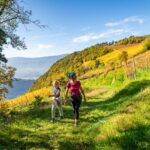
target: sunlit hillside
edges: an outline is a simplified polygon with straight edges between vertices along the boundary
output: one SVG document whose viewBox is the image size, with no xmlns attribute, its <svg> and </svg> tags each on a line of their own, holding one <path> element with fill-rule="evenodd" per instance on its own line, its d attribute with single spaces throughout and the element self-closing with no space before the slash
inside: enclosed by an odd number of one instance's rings
<svg viewBox="0 0 150 150">
<path fill-rule="evenodd" d="M 143 52 L 143 42 L 139 44 L 127 45 L 128 46 L 120 45 L 114 45 L 113 47 L 115 50 L 104 55 L 100 57 L 95 58 L 98 59 L 105 64 L 106 64 L 106 67 L 105 66 L 101 66 L 97 68 L 92 68 L 86 72 L 82 75 L 79 76 L 80 80 L 81 78 L 84 83 L 84 79 L 90 79 L 94 77 L 99 77 L 104 78 L 104 76 L 106 68 L 107 67 L 109 68 L 109 65 L 107 66 L 107 63 L 113 61 L 119 63 L 118 56 L 122 51 L 127 51 L 129 56 L 128 61 L 129 62 L 128 67 L 128 72 L 132 71 L 132 63 L 129 61 L 132 61 L 132 56 L 134 56 L 135 61 L 137 69 L 139 70 L 144 68 L 148 66 L 145 65 L 150 65 L 150 51 Z M 56 74 L 55 72 L 52 72 L 52 76 L 48 74 L 51 73 L 51 68 L 50 69 L 45 75 L 44 75 L 39 78 L 33 85 L 33 88 L 36 84 L 40 83 L 40 89 L 27 92 L 27 93 L 17 98 L 11 100 L 7 102 L 2 102 L 1 107 L 14 107 L 19 105 L 22 104 L 22 105 L 30 103 L 34 100 L 36 96 L 40 96 L 43 97 L 47 96 L 51 94 L 51 77 L 54 77 L 55 74 L 56 76 L 55 77 L 54 79 L 58 79 L 59 78 L 62 80 L 61 85 L 62 89 L 64 90 L 64 89 L 67 79 L 65 79 L 64 74 L 68 72 L 65 72 L 65 70 L 61 73 L 56 75 Z M 86 61 L 81 65 L 89 67 L 91 65 L 95 63 L 95 60 L 90 60 L 92 61 Z M 59 66 L 57 63 L 61 63 L 64 59 L 68 59 L 67 57 L 57 62 L 51 67 L 55 67 L 55 66 L 59 68 Z M 110 69 L 107 74 L 112 73 L 113 73 L 113 69 Z M 110 85 L 113 80 L 108 84 L 105 85 Z M 77 56 L 81 53 L 79 52 L 78 52 Z M 85 86 L 86 89 L 89 89 L 87 88 L 89 87 Z M 147 60 L 146 62 L 144 61 Z M 45 86 L 46 84 L 46 88 Z"/>
<path fill-rule="evenodd" d="M 41 97 L 44 96 L 48 96 L 52 94 L 52 90 L 49 86 L 49 88 L 42 88 L 38 90 L 36 90 L 32 92 L 28 92 L 25 94 L 16 98 L 12 99 L 8 101 L 1 101 L 0 104 L 0 109 L 4 110 L 8 108 L 11 108 L 23 105 L 27 105 L 32 103 L 35 99 L 36 97 L 41 96 Z"/>
<path fill-rule="evenodd" d="M 150 27 L 150 0 L 0 0 L 0 150 L 150 150 Z"/>
<path fill-rule="evenodd" d="M 75 71 L 80 79 L 84 78 L 89 77 L 103 73 L 106 68 L 108 67 L 109 63 L 113 62 L 115 63 L 119 63 L 118 57 L 119 55 L 122 51 L 126 51 L 127 52 L 129 57 L 128 59 L 139 54 L 143 52 L 143 42 L 145 38 L 144 36 L 142 37 L 134 37 L 128 38 L 129 42 L 131 39 L 132 43 L 128 43 L 126 44 L 123 42 L 127 40 L 125 39 L 121 40 L 115 43 L 104 43 L 95 45 L 85 49 L 83 51 L 75 52 L 56 62 L 45 74 L 35 81 L 33 85 L 31 86 L 30 91 L 32 91 L 40 88 L 49 86 L 49 83 L 56 79 L 58 79 L 62 81 L 66 80 L 66 76 L 69 71 Z M 135 40 L 138 39 L 138 41 Z"/>
<path fill-rule="evenodd" d="M 15 99 L 0 102 L 0 129 L 0 149 L 25 149 L 41 149 L 45 150 L 49 149 L 72 150 L 81 150 L 118 149 L 124 150 L 129 149 L 142 149 L 149 150 L 150 144 L 150 114 L 149 110 L 150 102 L 150 52 L 148 46 L 146 51 L 144 48 L 145 44 L 143 42 L 138 44 L 122 45 L 114 45 L 110 48 L 111 45 L 102 47 L 99 45 L 103 53 L 97 55 L 96 53 L 92 54 L 92 50 L 88 49 L 82 52 L 75 53 L 68 56 L 54 64 L 46 74 L 40 77 L 33 86 L 35 89 Z M 64 119 L 60 121 L 57 116 L 54 124 L 50 122 L 52 98 L 50 96 L 52 93 L 51 83 L 52 79 L 56 79 L 60 78 L 60 84 L 62 96 L 64 102 L 65 85 L 67 80 L 65 76 L 67 73 L 65 63 L 77 61 L 83 57 L 85 61 L 80 60 L 79 70 L 84 66 L 87 70 L 83 74 L 79 74 L 79 77 L 87 98 L 87 102 L 82 102 L 80 110 L 80 121 L 77 129 L 73 125 L 73 116 L 70 100 L 67 105 L 63 106 L 64 114 Z M 121 55 L 124 60 L 124 63 L 120 64 L 118 56 Z M 59 68 L 63 65 L 63 73 L 59 73 Z M 68 67 L 73 67 L 73 63 L 68 65 Z M 88 53 L 87 58 L 82 56 Z M 57 72 L 51 72 L 55 70 Z M 55 78 L 50 78 L 55 76 Z"/>
<path fill-rule="evenodd" d="M 105 79 L 101 76 L 83 80 L 82 84 L 86 92 L 87 98 L 87 103 L 82 103 L 80 110 L 80 120 L 78 128 L 74 128 L 73 123 L 73 115 L 70 103 L 66 106 L 63 106 L 65 117 L 61 122 L 57 117 L 54 125 L 50 121 L 51 104 L 52 100 L 48 96 L 44 96 L 44 94 L 48 94 L 49 88 L 42 92 L 38 91 L 34 94 L 39 94 L 44 97 L 38 97 L 34 98 L 28 94 L 25 96 L 29 96 L 27 101 L 20 99 L 10 102 L 6 102 L 10 106 L 5 107 L 5 111 L 0 111 L 1 118 L 0 121 L 0 143 L 0 149 L 9 149 L 10 146 L 13 149 L 42 149 L 44 150 L 51 149 L 70 150 L 68 149 L 77 150 L 81 149 L 84 150 L 115 149 L 143 149 L 148 150 L 150 146 L 150 120 L 149 116 L 150 96 L 150 77 L 149 79 L 150 71 L 148 70 L 142 70 L 137 72 L 137 80 L 129 80 L 124 78 L 123 70 L 119 70 L 117 81 L 113 83 L 113 74 L 111 71 Z"/>
</svg>

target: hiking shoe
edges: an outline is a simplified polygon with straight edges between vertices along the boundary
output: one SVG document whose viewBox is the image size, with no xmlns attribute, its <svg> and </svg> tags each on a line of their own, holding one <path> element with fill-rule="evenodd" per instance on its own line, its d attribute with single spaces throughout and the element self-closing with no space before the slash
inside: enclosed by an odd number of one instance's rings
<svg viewBox="0 0 150 150">
<path fill-rule="evenodd" d="M 52 123 L 54 123 L 54 119 L 52 117 L 51 122 Z"/>
<path fill-rule="evenodd" d="M 78 125 L 78 120 L 75 120 L 74 126 L 77 127 Z"/>
</svg>

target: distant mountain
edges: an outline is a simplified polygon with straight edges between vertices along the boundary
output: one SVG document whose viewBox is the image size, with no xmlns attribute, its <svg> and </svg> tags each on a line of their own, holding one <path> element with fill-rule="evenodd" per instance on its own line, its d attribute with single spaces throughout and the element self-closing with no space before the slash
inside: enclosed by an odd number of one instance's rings
<svg viewBox="0 0 150 150">
<path fill-rule="evenodd" d="M 8 60 L 8 64 L 16 68 L 17 69 L 15 77 L 17 78 L 24 79 L 36 79 L 43 74 L 48 70 L 50 66 L 58 60 L 66 56 L 65 53 L 64 55 L 52 56 L 47 57 L 33 58 L 29 58 L 19 57 L 9 58 Z"/>
<path fill-rule="evenodd" d="M 33 83 L 35 81 L 33 80 L 28 80 L 20 79 L 16 79 L 18 80 L 14 80 L 13 83 L 13 88 L 8 88 L 9 92 L 6 96 L 6 99 L 11 99 L 19 96 L 25 93 Z"/>
<path fill-rule="evenodd" d="M 11 99 L 19 96 L 25 93 L 30 87 L 33 83 L 35 79 L 36 79 L 47 71 L 50 66 L 58 60 L 65 57 L 67 55 L 63 54 L 65 55 L 51 56 L 47 57 L 33 58 L 29 58 L 19 57 L 9 58 L 8 60 L 8 64 L 16 68 L 17 69 L 16 71 L 15 78 L 19 78 L 13 82 L 13 88 L 9 88 L 9 92 L 6 99 Z"/>
</svg>

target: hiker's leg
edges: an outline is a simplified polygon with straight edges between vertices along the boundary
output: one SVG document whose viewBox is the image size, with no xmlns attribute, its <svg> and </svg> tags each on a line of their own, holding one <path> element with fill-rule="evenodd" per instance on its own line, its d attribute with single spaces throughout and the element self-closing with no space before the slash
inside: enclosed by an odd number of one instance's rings
<svg viewBox="0 0 150 150">
<path fill-rule="evenodd" d="M 63 116 L 62 103 L 62 99 L 63 98 L 60 97 L 56 98 L 58 110 L 59 110 L 60 117 L 64 117 Z"/>
<path fill-rule="evenodd" d="M 72 96 L 73 101 L 72 102 L 74 112 L 75 122 L 75 126 L 79 125 L 78 124 L 79 114 L 79 108 L 81 104 L 82 96 L 80 95 L 74 95 L 76 96 Z"/>
<path fill-rule="evenodd" d="M 52 113 L 51 111 L 52 115 L 52 119 L 55 119 L 55 110 L 56 108 L 53 104 L 52 107 Z"/>
<path fill-rule="evenodd" d="M 52 119 L 55 119 L 55 115 L 56 105 L 57 107 L 56 103 L 55 98 L 52 103 L 52 112 L 51 110 L 52 115 Z"/>
<path fill-rule="evenodd" d="M 63 117 L 63 110 L 61 105 L 59 108 L 58 106 L 60 117 Z"/>
<path fill-rule="evenodd" d="M 77 118 L 76 107 L 76 102 L 77 101 L 73 100 L 72 103 L 74 116 L 75 120 Z"/>
<path fill-rule="evenodd" d="M 78 95 L 78 99 L 76 101 L 76 111 L 77 115 L 76 118 L 78 121 L 79 117 L 79 110 L 82 100 L 82 96 L 80 95 Z"/>
<path fill-rule="evenodd" d="M 74 100 L 74 113 L 75 123 L 74 124 L 76 128 L 78 124 L 79 113 L 79 109 L 77 100 Z"/>
<path fill-rule="evenodd" d="M 79 108 L 81 104 L 81 100 L 78 100 L 77 102 L 76 111 L 77 115 L 76 119 L 79 119 Z"/>
</svg>

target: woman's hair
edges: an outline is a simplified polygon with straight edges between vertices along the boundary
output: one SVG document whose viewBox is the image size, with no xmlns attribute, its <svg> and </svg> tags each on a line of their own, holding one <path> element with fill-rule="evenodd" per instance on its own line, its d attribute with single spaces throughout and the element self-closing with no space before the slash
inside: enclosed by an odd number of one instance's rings
<svg viewBox="0 0 150 150">
<path fill-rule="evenodd" d="M 58 80 L 54 80 L 56 81 L 53 81 L 52 85 L 55 86 L 57 83 L 59 86 L 60 82 Z"/>
</svg>

